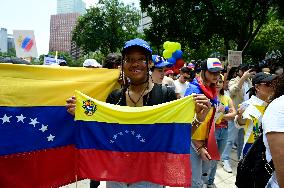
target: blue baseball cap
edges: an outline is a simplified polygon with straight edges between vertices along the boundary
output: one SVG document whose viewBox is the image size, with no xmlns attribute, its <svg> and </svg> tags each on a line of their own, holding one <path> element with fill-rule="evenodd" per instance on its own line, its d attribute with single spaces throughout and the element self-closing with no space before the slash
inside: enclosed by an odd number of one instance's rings
<svg viewBox="0 0 284 188">
<path fill-rule="evenodd" d="M 140 47 L 144 49 L 144 50 L 150 54 L 152 53 L 152 50 L 149 44 L 145 41 L 141 39 L 137 38 L 135 39 L 133 39 L 126 42 L 122 50 L 122 54 L 125 54 L 126 50 L 132 47 Z"/>
<path fill-rule="evenodd" d="M 154 64 L 154 67 L 159 68 L 163 68 L 168 66 L 169 65 L 171 64 L 168 62 L 162 57 L 158 55 L 152 55 L 152 60 Z"/>
</svg>

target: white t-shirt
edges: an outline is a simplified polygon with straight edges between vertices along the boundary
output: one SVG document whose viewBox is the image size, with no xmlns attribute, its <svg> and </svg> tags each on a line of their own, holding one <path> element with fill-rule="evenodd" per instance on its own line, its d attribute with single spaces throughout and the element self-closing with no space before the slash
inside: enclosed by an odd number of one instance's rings
<svg viewBox="0 0 284 188">
<path fill-rule="evenodd" d="M 185 92 L 187 88 L 188 82 L 182 83 L 181 83 L 178 79 L 174 81 L 175 85 L 175 93 L 179 93 L 181 97 L 184 97 Z"/>
<path fill-rule="evenodd" d="M 284 132 L 284 95 L 282 95 L 282 96 L 272 101 L 267 108 L 264 114 L 262 121 L 263 133 L 264 131 L 263 137 L 263 141 L 266 148 L 266 158 L 268 162 L 270 162 L 272 158 L 271 154 L 267 140 L 266 134 L 270 132 Z M 269 187 L 276 188 L 280 187 L 279 186 L 276 179 L 275 174 L 274 174 L 270 180 L 269 183 Z"/>
</svg>

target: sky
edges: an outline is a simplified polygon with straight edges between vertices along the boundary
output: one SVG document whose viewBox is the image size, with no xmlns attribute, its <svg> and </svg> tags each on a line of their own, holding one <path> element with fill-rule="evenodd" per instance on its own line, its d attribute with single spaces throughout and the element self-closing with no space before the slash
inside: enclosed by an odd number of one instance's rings
<svg viewBox="0 0 284 188">
<path fill-rule="evenodd" d="M 0 0 L 0 28 L 5 28 L 8 30 L 8 34 L 13 34 L 13 30 L 34 30 L 38 55 L 47 54 L 49 49 L 50 21 L 50 16 L 56 13 L 56 0 Z M 83 0 L 86 4 L 87 8 L 95 4 L 99 0 Z M 129 4 L 134 2 L 136 7 L 140 6 L 139 5 L 139 0 L 122 0 L 125 4 Z"/>
</svg>

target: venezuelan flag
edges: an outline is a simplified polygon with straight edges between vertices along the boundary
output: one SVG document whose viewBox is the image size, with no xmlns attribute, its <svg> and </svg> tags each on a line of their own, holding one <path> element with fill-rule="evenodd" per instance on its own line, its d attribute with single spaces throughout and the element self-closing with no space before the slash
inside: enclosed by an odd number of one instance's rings
<svg viewBox="0 0 284 188">
<path fill-rule="evenodd" d="M 66 112 L 65 105 L 65 100 L 74 94 L 75 89 L 79 89 L 100 100 L 105 100 L 108 94 L 113 88 L 119 75 L 119 70 L 94 69 L 62 67 L 0 64 L 0 188 L 20 187 L 24 188 L 53 187 L 57 187 L 75 181 L 76 175 L 76 153 L 75 142 L 76 144 L 75 133 L 74 118 Z"/>
<path fill-rule="evenodd" d="M 190 151 L 191 123 L 193 119 L 195 111 L 192 95 L 175 101 L 154 106 L 136 107 L 131 107 L 114 105 L 98 101 L 79 92 L 76 94 L 77 100 L 75 118 L 78 126 L 76 146 L 79 150 L 79 163 L 78 168 L 80 172 L 81 178 L 89 178 L 98 180 L 115 181 L 131 183 L 142 181 L 147 181 L 163 185 L 174 186 L 190 186 L 191 182 Z"/>
</svg>

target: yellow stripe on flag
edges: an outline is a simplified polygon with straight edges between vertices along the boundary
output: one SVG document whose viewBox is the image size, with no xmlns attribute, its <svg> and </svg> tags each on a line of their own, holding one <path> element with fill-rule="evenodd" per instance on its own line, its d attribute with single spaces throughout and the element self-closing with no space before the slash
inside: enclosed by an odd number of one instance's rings
<svg viewBox="0 0 284 188">
<path fill-rule="evenodd" d="M 0 64 L 0 106 L 64 106 L 66 102 L 65 100 L 74 94 L 76 89 L 81 91 L 99 100 L 104 101 L 109 93 L 112 91 L 116 84 L 119 76 L 119 70 L 114 70 L 97 68 L 93 69 L 80 67 L 81 68 L 59 66 L 27 65 L 4 64 Z"/>
<path fill-rule="evenodd" d="M 181 99 L 158 105 L 152 106 L 136 107 L 132 107 L 115 105 L 99 101 L 88 96 L 80 92 L 76 91 L 76 96 L 77 100 L 75 116 L 75 120 L 93 121 L 110 123 L 129 124 L 143 124 L 166 123 L 191 123 L 194 117 L 195 111 L 195 105 L 192 96 L 188 96 Z"/>
</svg>

